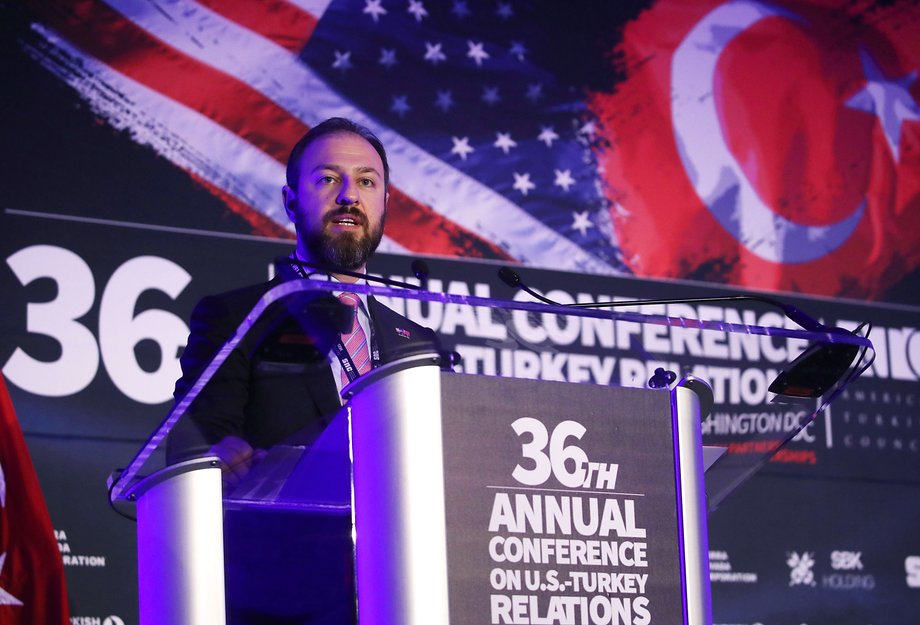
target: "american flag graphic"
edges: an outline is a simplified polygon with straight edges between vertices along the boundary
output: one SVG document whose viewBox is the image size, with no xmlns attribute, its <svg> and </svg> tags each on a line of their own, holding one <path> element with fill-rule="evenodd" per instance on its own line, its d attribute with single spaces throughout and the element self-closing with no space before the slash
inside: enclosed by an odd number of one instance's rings
<svg viewBox="0 0 920 625">
<path fill-rule="evenodd" d="M 30 51 L 47 68 L 76 89 L 100 116 L 175 163 L 248 219 L 258 233 L 277 234 L 291 229 L 278 197 L 289 148 L 309 127 L 333 115 L 350 117 L 374 130 L 387 146 L 394 182 L 383 251 L 493 258 L 600 273 L 625 269 L 617 263 L 606 203 L 600 191 L 590 143 L 593 131 L 583 97 L 558 89 L 552 76 L 529 62 L 529 51 L 538 44 L 538 22 L 518 18 L 512 3 L 420 2 L 400 3 L 371 0 L 268 2 L 81 0 L 35 4 L 40 19 L 32 26 L 44 39 Z"/>
<path fill-rule="evenodd" d="M 571 5 L 525 0 L 269 0 L 256 2 L 201 0 L 54 0 L 28 2 L 33 34 L 22 44 L 33 59 L 73 88 L 101 119 L 167 159 L 251 223 L 255 234 L 293 236 L 279 197 L 289 148 L 308 128 L 331 116 L 347 116 L 371 128 L 388 147 L 393 185 L 383 251 L 490 259 L 582 272 L 709 280 L 757 288 L 874 298 L 919 266 L 920 116 L 917 75 L 920 56 L 911 25 L 920 24 L 916 4 L 908 0 L 860 5 L 836 1 L 672 0 L 625 3 L 617 22 L 584 1 Z M 555 34 L 581 23 L 589 45 L 575 51 L 556 49 Z M 570 78 L 605 64 L 595 85 Z M 607 48 L 593 40 L 606 31 Z"/>
</svg>

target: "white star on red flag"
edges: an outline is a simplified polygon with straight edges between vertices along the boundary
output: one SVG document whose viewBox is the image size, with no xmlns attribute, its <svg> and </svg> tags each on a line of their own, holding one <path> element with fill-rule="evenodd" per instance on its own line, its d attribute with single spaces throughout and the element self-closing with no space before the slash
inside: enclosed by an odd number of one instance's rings
<svg viewBox="0 0 920 625">
<path fill-rule="evenodd" d="M 920 107 L 908 90 L 918 78 L 916 70 L 897 79 L 887 79 L 880 67 L 866 50 L 860 49 L 860 55 L 866 79 L 866 85 L 846 102 L 847 106 L 876 115 L 895 161 L 900 160 L 900 141 L 904 122 L 920 120 Z"/>
</svg>

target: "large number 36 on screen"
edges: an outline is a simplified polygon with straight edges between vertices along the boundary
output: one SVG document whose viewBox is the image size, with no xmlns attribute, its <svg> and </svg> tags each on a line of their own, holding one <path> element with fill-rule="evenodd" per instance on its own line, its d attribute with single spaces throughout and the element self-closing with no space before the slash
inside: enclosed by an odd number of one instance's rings
<svg viewBox="0 0 920 625">
<path fill-rule="evenodd" d="M 25 286 L 38 279 L 49 278 L 55 282 L 58 294 L 51 301 L 27 304 L 27 332 L 45 335 L 60 343 L 60 357 L 54 361 L 37 360 L 18 347 L 3 367 L 3 372 L 12 383 L 34 394 L 57 397 L 78 393 L 89 385 L 98 371 L 100 356 L 111 379 L 118 389 L 133 400 L 150 405 L 169 400 L 174 381 L 178 376 L 177 350 L 187 338 L 188 328 L 176 314 L 161 310 L 147 310 L 135 315 L 138 297 L 147 290 L 160 290 L 175 299 L 190 281 L 190 275 L 175 263 L 159 257 L 143 256 L 130 259 L 116 269 L 102 293 L 99 311 L 99 341 L 78 319 L 90 310 L 95 300 L 96 286 L 90 267 L 79 255 L 60 247 L 37 245 L 22 249 L 9 257 L 7 262 L 20 282 Z M 145 371 L 137 361 L 134 348 L 141 340 L 152 340 L 158 345 L 161 357 L 156 371 Z"/>
</svg>

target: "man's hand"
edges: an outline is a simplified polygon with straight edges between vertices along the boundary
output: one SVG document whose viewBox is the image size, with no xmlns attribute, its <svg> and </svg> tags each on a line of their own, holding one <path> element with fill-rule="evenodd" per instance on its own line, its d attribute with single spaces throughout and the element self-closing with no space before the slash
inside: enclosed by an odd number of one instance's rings
<svg viewBox="0 0 920 625">
<path fill-rule="evenodd" d="M 253 465 L 264 457 L 267 452 L 261 449 L 256 450 L 244 439 L 234 436 L 228 436 L 211 447 L 210 454 L 216 455 L 221 461 L 222 484 L 225 488 L 232 487 L 239 483 L 250 470 Z"/>
</svg>

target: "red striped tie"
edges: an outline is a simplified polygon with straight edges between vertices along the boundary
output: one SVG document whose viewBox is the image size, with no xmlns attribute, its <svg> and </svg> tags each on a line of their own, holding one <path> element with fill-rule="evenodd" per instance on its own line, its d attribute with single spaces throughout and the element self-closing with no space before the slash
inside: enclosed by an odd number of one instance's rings
<svg viewBox="0 0 920 625">
<path fill-rule="evenodd" d="M 359 302 L 358 296 L 352 293 L 343 293 L 338 296 L 340 301 L 352 309 L 352 326 L 349 332 L 341 334 L 341 339 L 352 362 L 358 374 L 362 375 L 371 369 L 370 354 L 366 335 L 358 320 L 357 309 Z M 343 386 L 349 383 L 349 379 L 344 367 L 341 372 L 341 378 Z"/>
</svg>

